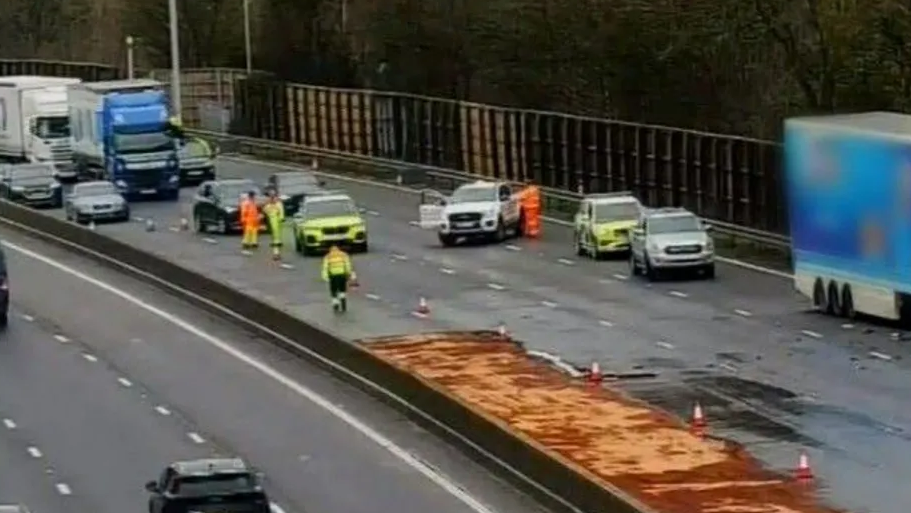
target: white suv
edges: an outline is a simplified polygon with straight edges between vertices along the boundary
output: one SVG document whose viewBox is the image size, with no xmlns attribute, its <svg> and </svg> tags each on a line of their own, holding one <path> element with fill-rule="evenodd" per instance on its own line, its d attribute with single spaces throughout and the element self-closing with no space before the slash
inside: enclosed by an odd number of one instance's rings
<svg viewBox="0 0 911 513">
<path fill-rule="evenodd" d="M 633 275 L 644 274 L 650 281 L 658 278 L 662 271 L 681 270 L 692 270 L 701 271 L 705 277 L 711 279 L 715 277 L 714 244 L 709 234 L 711 227 L 705 224 L 694 214 L 684 209 L 676 208 L 662 208 L 647 211 L 640 219 L 639 224 L 631 233 L 630 270 Z"/>
</svg>

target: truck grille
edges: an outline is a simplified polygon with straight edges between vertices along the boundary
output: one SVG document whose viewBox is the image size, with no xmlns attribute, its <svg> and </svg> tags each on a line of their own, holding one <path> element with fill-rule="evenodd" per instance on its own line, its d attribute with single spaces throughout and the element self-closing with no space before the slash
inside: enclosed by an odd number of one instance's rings
<svg viewBox="0 0 911 513">
<path fill-rule="evenodd" d="M 349 229 L 348 227 L 333 227 L 329 228 L 323 228 L 321 232 L 325 235 L 341 235 L 347 233 Z"/>
<path fill-rule="evenodd" d="M 449 219 L 450 223 L 480 222 L 482 215 L 479 213 L 458 213 L 456 214 L 450 214 Z"/>
<path fill-rule="evenodd" d="M 691 245 L 684 245 L 670 246 L 665 249 L 667 254 L 694 254 L 698 253 L 702 251 L 702 245 L 698 244 Z"/>
<path fill-rule="evenodd" d="M 72 152 L 71 148 L 67 147 L 55 147 L 51 149 L 51 157 L 54 162 L 72 162 Z"/>
<path fill-rule="evenodd" d="M 149 171 L 147 172 L 137 173 L 131 176 L 131 180 L 137 188 L 158 188 L 162 178 L 162 173 L 159 171 Z"/>
</svg>

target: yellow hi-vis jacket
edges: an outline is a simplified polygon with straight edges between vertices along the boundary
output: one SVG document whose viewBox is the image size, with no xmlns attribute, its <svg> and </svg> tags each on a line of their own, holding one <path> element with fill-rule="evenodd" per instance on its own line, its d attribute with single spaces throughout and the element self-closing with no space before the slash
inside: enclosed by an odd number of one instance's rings
<svg viewBox="0 0 911 513">
<path fill-rule="evenodd" d="M 263 211 L 266 217 L 270 230 L 274 233 L 280 232 L 281 227 L 281 223 L 283 223 L 285 219 L 284 207 L 282 202 L 277 200 L 269 200 L 263 207 Z"/>
<path fill-rule="evenodd" d="M 353 276 L 354 273 L 349 255 L 343 251 L 339 250 L 331 250 L 323 259 L 322 274 L 322 279 L 327 282 L 330 276 L 345 275 Z"/>
</svg>

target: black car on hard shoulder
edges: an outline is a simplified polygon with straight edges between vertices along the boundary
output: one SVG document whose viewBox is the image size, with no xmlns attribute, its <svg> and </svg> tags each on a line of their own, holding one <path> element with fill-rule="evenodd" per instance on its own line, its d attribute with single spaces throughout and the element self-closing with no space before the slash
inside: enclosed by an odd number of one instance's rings
<svg viewBox="0 0 911 513">
<path fill-rule="evenodd" d="M 62 187 L 56 176 L 56 169 L 53 165 L 44 163 L 5 164 L 0 170 L 0 197 L 27 206 L 57 208 L 61 207 L 63 202 L 63 192 Z"/>
<path fill-rule="evenodd" d="M 8 316 L 10 297 L 7 263 L 3 249 L 0 247 L 0 329 L 5 328 L 8 323 Z"/>
<path fill-rule="evenodd" d="M 148 513 L 269 513 L 271 509 L 269 499 L 261 483 L 261 475 L 248 467 L 244 461 L 238 458 L 219 458 L 176 462 L 169 465 L 161 474 L 157 480 L 146 482 L 145 489 L 152 494 L 148 503 Z"/>
<path fill-rule="evenodd" d="M 257 203 L 261 208 L 265 199 L 259 188 L 252 180 L 244 179 L 227 179 L 202 182 L 197 190 L 192 211 L 193 225 L 198 234 L 213 231 L 223 234 L 230 234 L 241 230 L 240 215 L 239 209 L 241 201 L 249 192 L 253 192 Z"/>
<path fill-rule="evenodd" d="M 297 213 L 303 200 L 309 196 L 326 194 L 325 182 L 312 173 L 303 171 L 293 171 L 272 174 L 268 178 L 265 188 L 276 192 L 283 203 L 286 216 L 292 216 Z"/>
</svg>

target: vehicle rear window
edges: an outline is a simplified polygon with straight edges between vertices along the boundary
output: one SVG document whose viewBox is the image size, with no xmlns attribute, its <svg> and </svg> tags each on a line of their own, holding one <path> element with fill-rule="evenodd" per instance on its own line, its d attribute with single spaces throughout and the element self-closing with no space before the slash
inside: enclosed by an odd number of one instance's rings
<svg viewBox="0 0 911 513">
<path fill-rule="evenodd" d="M 173 492 L 181 496 L 190 497 L 197 496 L 226 495 L 258 491 L 255 477 L 248 473 L 233 473 L 231 474 L 220 474 L 205 476 L 188 476 L 177 479 Z"/>
<path fill-rule="evenodd" d="M 12 170 L 12 180 L 41 178 L 52 177 L 54 172 L 52 168 L 42 165 L 37 166 L 32 166 L 14 167 Z"/>
<path fill-rule="evenodd" d="M 280 186 L 290 187 L 305 186 L 314 186 L 318 185 L 318 180 L 313 176 L 301 173 L 299 174 L 277 175 L 277 181 Z"/>
<path fill-rule="evenodd" d="M 640 211 L 639 204 L 635 202 L 625 202 L 623 203 L 612 203 L 596 204 L 594 208 L 595 212 L 595 219 L 602 222 L 630 220 L 634 220 L 638 218 Z"/>
<path fill-rule="evenodd" d="M 680 215 L 676 216 L 656 217 L 649 219 L 648 228 L 650 233 L 655 234 L 673 233 L 694 232 L 702 230 L 702 225 L 697 217 L 688 215 Z"/>
</svg>

